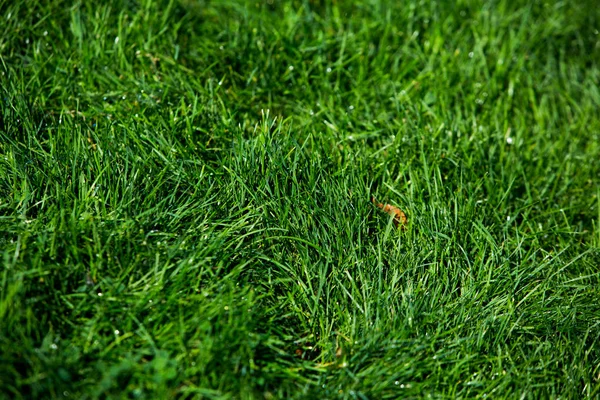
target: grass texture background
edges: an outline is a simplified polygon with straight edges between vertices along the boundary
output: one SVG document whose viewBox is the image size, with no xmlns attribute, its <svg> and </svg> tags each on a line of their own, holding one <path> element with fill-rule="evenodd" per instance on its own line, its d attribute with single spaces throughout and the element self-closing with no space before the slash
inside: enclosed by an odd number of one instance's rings
<svg viewBox="0 0 600 400">
<path fill-rule="evenodd" d="M 489 1 L 191 1 L 2 1 L 0 12 L 0 397 L 17 398 L 325 398 L 356 399 L 417 398 L 598 398 L 600 392 L 600 12 L 595 2 Z M 370 203 L 371 196 L 404 209 L 409 223 L 402 231 Z"/>
</svg>

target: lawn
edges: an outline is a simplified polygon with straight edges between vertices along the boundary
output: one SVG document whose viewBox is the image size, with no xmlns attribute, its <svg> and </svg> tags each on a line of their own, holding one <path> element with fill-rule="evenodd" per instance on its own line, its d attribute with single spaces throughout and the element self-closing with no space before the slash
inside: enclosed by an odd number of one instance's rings
<svg viewBox="0 0 600 400">
<path fill-rule="evenodd" d="M 600 9 L 593 0 L 558 2 L 499 0 L 492 1 L 180 0 L 40 1 L 0 0 L 0 398 L 392 399 L 397 398 L 600 398 Z M 399 226 L 370 200 L 399 207 L 408 219 Z"/>
</svg>

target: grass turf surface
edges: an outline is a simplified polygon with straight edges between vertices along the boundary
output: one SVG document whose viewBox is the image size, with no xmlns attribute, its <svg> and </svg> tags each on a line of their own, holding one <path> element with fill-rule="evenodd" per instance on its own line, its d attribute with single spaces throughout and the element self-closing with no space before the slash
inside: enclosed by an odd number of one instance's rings
<svg viewBox="0 0 600 400">
<path fill-rule="evenodd" d="M 224 1 L 32 1 L 0 1 L 0 259 L 0 393 L 5 397 L 140 398 L 319 398 L 476 397 L 575 398 L 600 396 L 600 13 L 594 2 L 460 1 L 456 2 L 328 1 L 260 2 Z M 403 208 L 410 222 L 402 231 L 368 201 L 373 196 Z"/>
</svg>

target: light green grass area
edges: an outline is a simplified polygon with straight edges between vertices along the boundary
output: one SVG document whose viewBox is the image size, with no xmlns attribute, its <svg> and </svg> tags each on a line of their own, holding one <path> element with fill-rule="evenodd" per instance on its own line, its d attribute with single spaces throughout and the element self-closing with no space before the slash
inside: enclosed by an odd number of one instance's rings
<svg viewBox="0 0 600 400">
<path fill-rule="evenodd" d="M 600 9 L 595 1 L 350 1 L 334 0 L 256 1 L 178 0 L 44 1 L 0 0 L 0 398 L 390 399 L 395 398 L 599 398 L 600 392 Z M 396 229 L 391 218 L 370 203 L 371 196 L 402 208 L 409 219 L 405 229 Z"/>
</svg>

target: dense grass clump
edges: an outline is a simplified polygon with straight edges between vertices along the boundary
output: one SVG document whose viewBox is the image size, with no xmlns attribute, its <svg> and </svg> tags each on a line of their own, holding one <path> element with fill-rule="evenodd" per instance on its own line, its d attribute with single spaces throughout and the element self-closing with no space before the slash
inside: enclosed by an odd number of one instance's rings
<svg viewBox="0 0 600 400">
<path fill-rule="evenodd" d="M 600 12 L 596 2 L 478 1 L 237 1 L 179 0 L 43 1 L 0 1 L 0 396 L 11 398 L 335 398 L 358 399 L 409 398 L 597 398 L 600 394 Z M 403 230 L 370 202 L 371 197 L 400 207 L 409 219 Z"/>
</svg>

